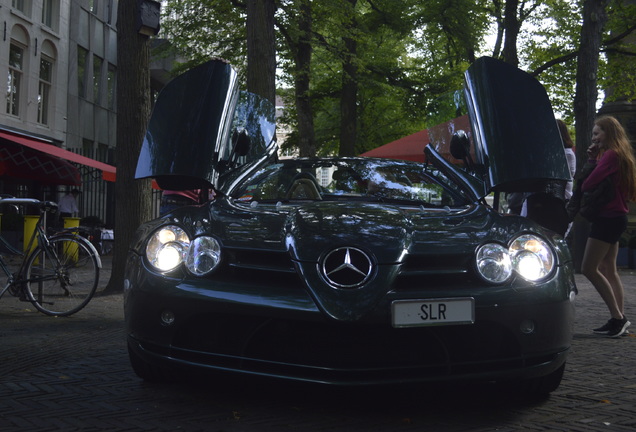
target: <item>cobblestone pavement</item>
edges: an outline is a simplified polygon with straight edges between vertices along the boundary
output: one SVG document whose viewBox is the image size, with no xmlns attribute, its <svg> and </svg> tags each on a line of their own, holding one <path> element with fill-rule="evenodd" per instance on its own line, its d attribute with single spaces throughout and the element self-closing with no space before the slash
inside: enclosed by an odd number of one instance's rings
<svg viewBox="0 0 636 432">
<path fill-rule="evenodd" d="M 580 293 L 576 300 L 577 311 L 572 348 L 561 387 L 548 398 L 540 401 L 515 400 L 501 396 L 488 386 L 454 386 L 389 389 L 343 390 L 304 385 L 227 380 L 162 384 L 145 383 L 136 377 L 129 366 L 125 345 L 121 295 L 98 296 L 83 310 L 69 318 L 51 318 L 38 313 L 28 304 L 6 295 L 0 301 L 0 431 L 80 430 L 85 431 L 115 430 L 119 431 L 160 430 L 257 432 L 262 431 L 518 431 L 636 431 L 636 338 L 634 334 L 615 339 L 594 335 L 590 329 L 605 322 L 608 314 L 598 295 L 583 276 L 576 275 Z M 636 318 L 636 272 L 622 271 L 627 294 L 627 315 Z M 107 261 L 101 285 L 108 281 Z"/>
</svg>

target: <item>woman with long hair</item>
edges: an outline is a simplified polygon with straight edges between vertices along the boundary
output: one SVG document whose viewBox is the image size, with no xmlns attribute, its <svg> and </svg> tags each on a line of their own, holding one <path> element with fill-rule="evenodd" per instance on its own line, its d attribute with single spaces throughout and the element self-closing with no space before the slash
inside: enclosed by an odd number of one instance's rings
<svg viewBox="0 0 636 432">
<path fill-rule="evenodd" d="M 596 333 L 605 334 L 610 337 L 618 337 L 624 334 L 631 324 L 624 313 L 624 289 L 616 265 L 620 237 L 627 227 L 628 202 L 636 200 L 636 162 L 630 142 L 624 129 L 614 117 L 604 116 L 595 120 L 592 135 L 592 143 L 587 151 L 591 163 L 596 163 L 596 166 L 580 187 L 583 192 L 592 190 L 608 177 L 611 177 L 614 193 L 613 199 L 603 206 L 598 216 L 593 219 L 582 262 L 582 272 L 590 281 L 596 289 L 607 306 L 611 315 L 610 320 L 603 326 L 592 330 Z"/>
</svg>

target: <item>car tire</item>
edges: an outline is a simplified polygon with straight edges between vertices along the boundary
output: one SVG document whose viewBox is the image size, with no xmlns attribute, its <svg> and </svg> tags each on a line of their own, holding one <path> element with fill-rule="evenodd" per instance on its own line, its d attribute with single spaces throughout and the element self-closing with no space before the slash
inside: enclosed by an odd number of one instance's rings
<svg viewBox="0 0 636 432">
<path fill-rule="evenodd" d="M 167 369 L 153 365 L 146 361 L 133 350 L 129 343 L 128 348 L 129 359 L 133 370 L 138 377 L 148 382 L 164 382 L 171 381 L 172 373 Z"/>
<path fill-rule="evenodd" d="M 515 383 L 508 383 L 508 388 L 511 392 L 523 397 L 534 398 L 543 398 L 548 396 L 552 392 L 558 388 L 564 375 L 565 363 L 563 365 L 548 375 L 525 380 Z"/>
</svg>

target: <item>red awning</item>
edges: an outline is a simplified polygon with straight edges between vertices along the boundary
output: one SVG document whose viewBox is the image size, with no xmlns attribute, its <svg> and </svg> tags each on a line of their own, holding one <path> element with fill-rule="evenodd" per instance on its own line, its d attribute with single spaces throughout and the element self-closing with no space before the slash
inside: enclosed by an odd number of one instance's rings
<svg viewBox="0 0 636 432">
<path fill-rule="evenodd" d="M 64 185 L 81 186 L 81 177 L 78 168 L 65 160 L 29 148 L 9 140 L 0 139 L 0 178 L 30 180 L 49 185 Z"/>
<path fill-rule="evenodd" d="M 69 151 L 48 143 L 31 138 L 15 134 L 0 130 L 0 137 L 5 139 L 22 145 L 29 148 L 72 162 L 98 169 L 102 171 L 102 179 L 109 181 L 115 181 L 116 175 L 116 167 Z"/>
<path fill-rule="evenodd" d="M 471 128 L 468 116 L 465 115 L 421 131 L 389 143 L 367 152 L 361 154 L 360 156 L 407 160 L 419 162 L 425 162 L 424 148 L 430 143 L 440 154 L 452 163 L 462 163 L 452 157 L 450 153 L 450 141 L 453 134 L 459 130 L 463 130 L 470 134 Z"/>
<path fill-rule="evenodd" d="M 424 149 L 429 142 L 428 130 L 423 130 L 410 135 L 384 145 L 361 154 L 360 156 L 369 157 L 374 157 L 405 160 L 420 162 L 425 162 Z"/>
</svg>

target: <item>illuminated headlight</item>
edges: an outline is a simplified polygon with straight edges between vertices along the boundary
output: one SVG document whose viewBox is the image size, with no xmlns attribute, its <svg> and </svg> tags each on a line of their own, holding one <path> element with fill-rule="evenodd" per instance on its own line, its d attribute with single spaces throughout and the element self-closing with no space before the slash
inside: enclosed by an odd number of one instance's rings
<svg viewBox="0 0 636 432">
<path fill-rule="evenodd" d="M 520 236 L 513 241 L 510 246 L 510 252 L 512 259 L 514 269 L 523 278 L 530 281 L 537 281 L 546 277 L 552 272 L 555 264 L 555 257 L 553 251 L 544 240 L 536 236 L 528 234 Z"/>
<path fill-rule="evenodd" d="M 186 266 L 191 273 L 197 276 L 202 276 L 211 272 L 219 265 L 221 258 L 221 247 L 217 240 L 211 237 L 202 236 L 195 238 L 191 244 L 186 257 Z"/>
<path fill-rule="evenodd" d="M 146 247 L 146 256 L 151 265 L 162 272 L 166 272 L 174 269 L 181 264 L 184 260 L 190 244 L 190 239 L 183 229 L 173 225 L 169 225 L 163 227 L 155 232 L 151 237 Z"/>
<path fill-rule="evenodd" d="M 477 252 L 476 257 L 477 270 L 484 279 L 493 283 L 500 283 L 505 281 L 512 275 L 512 266 L 508 249 L 497 243 L 488 243 L 480 247 Z"/>
<path fill-rule="evenodd" d="M 553 270 L 555 263 L 555 257 L 553 251 L 542 238 L 527 233 L 514 239 L 508 248 L 498 243 L 488 243 L 483 245 L 477 250 L 476 259 L 477 270 L 484 279 L 493 283 L 503 283 L 515 272 L 528 281 L 538 281 L 548 276 Z"/>
</svg>

